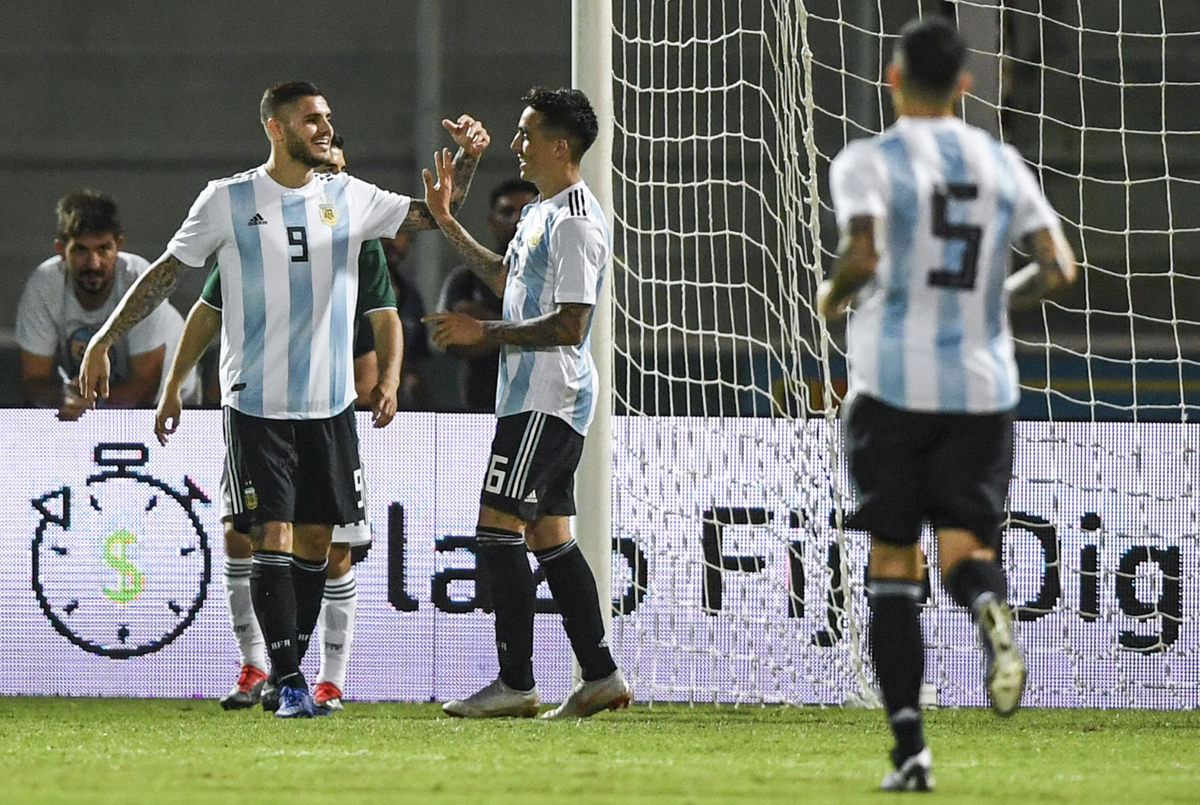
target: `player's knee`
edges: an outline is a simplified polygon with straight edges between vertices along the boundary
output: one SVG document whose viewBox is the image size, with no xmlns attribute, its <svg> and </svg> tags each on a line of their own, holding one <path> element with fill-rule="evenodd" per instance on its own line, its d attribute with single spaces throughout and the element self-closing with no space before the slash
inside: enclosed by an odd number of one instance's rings
<svg viewBox="0 0 1200 805">
<path fill-rule="evenodd" d="M 334 580 L 341 578 L 349 572 L 351 565 L 351 550 L 349 545 L 345 543 L 332 543 L 329 549 L 327 579 Z"/>
<path fill-rule="evenodd" d="M 251 558 L 252 553 L 252 545 L 250 537 L 234 528 L 232 519 L 225 519 L 224 524 L 224 543 L 226 556 L 237 559 Z"/>
<path fill-rule="evenodd" d="M 890 544 L 873 534 L 869 558 L 869 574 L 872 579 L 894 579 L 921 582 L 924 572 L 924 564 L 918 544 L 904 545 Z"/>
</svg>

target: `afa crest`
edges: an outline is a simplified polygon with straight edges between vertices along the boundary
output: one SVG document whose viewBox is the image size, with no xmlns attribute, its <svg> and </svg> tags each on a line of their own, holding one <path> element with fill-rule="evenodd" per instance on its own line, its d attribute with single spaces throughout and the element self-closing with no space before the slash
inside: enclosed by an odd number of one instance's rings
<svg viewBox="0 0 1200 805">
<path fill-rule="evenodd" d="M 326 225 L 332 227 L 337 225 L 339 218 L 336 208 L 331 204 L 323 204 L 319 206 L 319 214 L 321 222 Z"/>
<path fill-rule="evenodd" d="M 530 248 L 536 248 L 540 243 L 545 234 L 545 230 L 544 227 L 540 227 L 531 234 L 529 241 Z"/>
</svg>

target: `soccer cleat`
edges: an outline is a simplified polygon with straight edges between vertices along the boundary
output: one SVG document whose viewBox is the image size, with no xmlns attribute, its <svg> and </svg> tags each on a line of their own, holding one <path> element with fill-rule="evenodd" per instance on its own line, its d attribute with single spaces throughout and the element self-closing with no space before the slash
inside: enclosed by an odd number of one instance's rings
<svg viewBox="0 0 1200 805">
<path fill-rule="evenodd" d="M 507 717 L 530 718 L 537 716 L 540 700 L 536 686 L 529 691 L 524 692 L 515 690 L 506 685 L 501 679 L 497 679 L 467 699 L 447 701 L 443 706 L 443 711 L 450 716 L 465 718 L 486 718 Z"/>
<path fill-rule="evenodd" d="M 342 701 L 342 693 L 338 687 L 331 682 L 326 681 L 318 683 L 313 694 L 314 703 L 317 707 L 325 709 L 329 711 L 342 711 L 344 708 Z"/>
<path fill-rule="evenodd" d="M 309 718 L 330 714 L 328 709 L 317 707 L 309 690 L 301 687 L 288 685 L 282 685 L 278 687 L 280 702 L 279 709 L 275 712 L 275 716 L 281 718 Z"/>
<path fill-rule="evenodd" d="M 261 692 L 261 697 L 260 699 L 262 707 L 265 712 L 276 712 L 280 706 L 280 694 L 273 675 L 266 680 Z"/>
<path fill-rule="evenodd" d="M 884 776 L 880 786 L 882 791 L 911 792 L 926 792 L 933 791 L 935 783 L 931 770 L 932 766 L 932 756 L 929 748 L 925 747 L 918 753 L 909 757 L 897 765 L 896 769 Z"/>
<path fill-rule="evenodd" d="M 223 710 L 238 710 L 252 707 L 260 701 L 261 693 L 268 676 L 266 672 L 252 665 L 247 664 L 242 666 L 238 679 L 233 688 L 219 700 Z"/>
<path fill-rule="evenodd" d="M 561 705 L 543 714 L 540 718 L 549 720 L 568 718 L 580 719 L 589 717 L 604 710 L 614 710 L 627 707 L 632 699 L 632 692 L 622 672 L 618 669 L 603 679 L 580 683 Z"/>
<path fill-rule="evenodd" d="M 979 633 L 985 656 L 985 679 L 993 710 L 1001 716 L 1010 716 L 1018 709 L 1026 677 L 1026 666 L 1012 632 L 1012 614 L 1008 605 L 993 599 L 982 606 L 978 615 Z"/>
</svg>

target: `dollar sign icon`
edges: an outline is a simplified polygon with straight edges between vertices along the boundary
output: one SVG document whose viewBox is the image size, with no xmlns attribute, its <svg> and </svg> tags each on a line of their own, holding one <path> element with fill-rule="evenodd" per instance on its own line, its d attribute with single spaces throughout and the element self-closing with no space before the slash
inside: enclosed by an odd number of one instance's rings
<svg viewBox="0 0 1200 805">
<path fill-rule="evenodd" d="M 136 598 L 144 588 L 144 576 L 126 555 L 126 547 L 137 542 L 137 536 L 125 529 L 120 529 L 109 536 L 105 541 L 104 552 L 105 563 L 122 576 L 119 588 L 103 587 L 103 594 L 116 603 L 126 604 Z"/>
</svg>

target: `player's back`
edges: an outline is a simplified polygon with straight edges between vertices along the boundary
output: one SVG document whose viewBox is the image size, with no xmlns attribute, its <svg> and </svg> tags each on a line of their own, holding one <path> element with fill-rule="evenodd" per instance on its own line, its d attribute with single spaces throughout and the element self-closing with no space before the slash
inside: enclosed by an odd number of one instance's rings
<svg viewBox="0 0 1200 805">
<path fill-rule="evenodd" d="M 1036 182 L 1016 151 L 955 117 L 903 118 L 878 137 L 854 142 L 839 155 L 830 171 L 835 203 L 843 228 L 850 219 L 864 214 L 882 222 L 875 235 L 880 258 L 874 280 L 860 292 L 848 328 L 851 389 L 867 393 L 895 406 L 912 410 L 959 412 L 987 412 L 1011 409 L 1018 400 L 1017 377 L 1003 284 L 1010 265 L 1010 245 L 1032 229 L 1046 225 L 1046 205 Z"/>
</svg>

